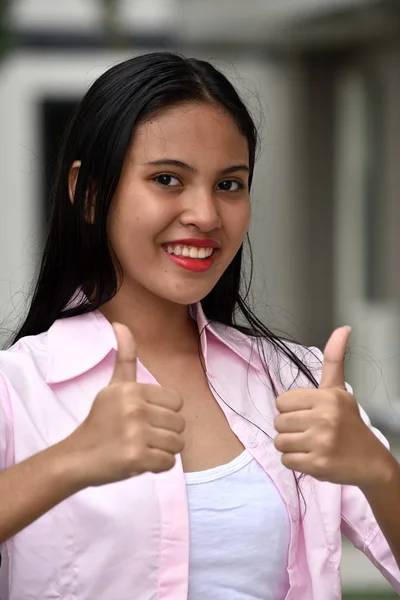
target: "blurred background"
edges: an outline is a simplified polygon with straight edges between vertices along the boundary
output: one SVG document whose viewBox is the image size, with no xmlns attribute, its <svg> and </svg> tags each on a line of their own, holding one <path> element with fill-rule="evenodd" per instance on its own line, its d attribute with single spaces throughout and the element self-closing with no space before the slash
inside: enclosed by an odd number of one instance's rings
<svg viewBox="0 0 400 600">
<path fill-rule="evenodd" d="M 373 422 L 387 434 L 400 459 L 400 176 L 400 0 L 179 0 L 0 0 L 0 344 L 5 341 L 20 317 L 43 244 L 49 212 L 48 194 L 61 136 L 72 111 L 89 85 L 107 68 L 121 60 L 149 50 L 172 50 L 210 60 L 229 76 L 253 111 L 262 139 L 254 186 L 252 238 L 255 258 L 254 302 L 259 315 L 270 327 L 305 343 L 323 347 L 334 325 L 352 324 L 353 331 L 346 376 Z M 346 598 L 379 599 L 398 597 L 368 561 L 345 542 L 342 575 Z"/>
</svg>

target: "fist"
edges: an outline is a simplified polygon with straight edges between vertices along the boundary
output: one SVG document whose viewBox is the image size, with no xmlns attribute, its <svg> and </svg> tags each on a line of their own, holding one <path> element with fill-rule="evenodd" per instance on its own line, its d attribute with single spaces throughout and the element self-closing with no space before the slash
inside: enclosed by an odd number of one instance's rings
<svg viewBox="0 0 400 600">
<path fill-rule="evenodd" d="M 117 341 L 117 353 L 113 375 L 109 384 L 97 394 L 87 418 L 70 437 L 75 452 L 79 453 L 80 476 L 84 487 L 104 484 L 125 479 L 148 471 L 158 473 L 171 469 L 175 463 L 175 455 L 181 452 L 184 446 L 183 434 L 185 423 L 181 414 L 182 398 L 177 392 L 155 385 L 136 383 L 136 366 L 137 352 L 133 335 L 126 326 L 119 324 L 113 325 Z"/>
<path fill-rule="evenodd" d="M 334 331 L 325 348 L 321 381 L 318 389 L 297 389 L 286 392 L 277 398 L 276 405 L 279 412 L 275 420 L 275 428 L 278 433 L 274 440 L 275 446 L 282 454 L 282 463 L 289 469 L 309 475 L 317 479 L 334 483 L 354 485 L 361 487 L 377 484 L 385 473 L 385 469 L 391 462 L 391 454 L 362 419 L 356 399 L 347 391 L 345 383 L 344 363 L 346 347 L 351 330 L 346 326 Z"/>
</svg>

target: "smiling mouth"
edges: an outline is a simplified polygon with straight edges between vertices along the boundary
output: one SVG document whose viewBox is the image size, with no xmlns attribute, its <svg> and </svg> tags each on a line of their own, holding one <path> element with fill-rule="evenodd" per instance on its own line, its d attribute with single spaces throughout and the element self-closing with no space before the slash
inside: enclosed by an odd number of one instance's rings
<svg viewBox="0 0 400 600">
<path fill-rule="evenodd" d="M 195 246 L 179 244 L 166 244 L 162 246 L 164 251 L 175 264 L 177 266 L 187 271 L 200 274 L 205 272 L 212 268 L 215 260 L 215 257 L 220 248 L 204 247 L 200 248 Z"/>
<path fill-rule="evenodd" d="M 164 250 L 170 255 L 194 260 L 198 260 L 202 261 L 210 258 L 216 252 L 217 248 L 207 247 L 202 247 L 200 248 L 195 246 L 178 244 L 172 245 L 163 245 Z"/>
</svg>

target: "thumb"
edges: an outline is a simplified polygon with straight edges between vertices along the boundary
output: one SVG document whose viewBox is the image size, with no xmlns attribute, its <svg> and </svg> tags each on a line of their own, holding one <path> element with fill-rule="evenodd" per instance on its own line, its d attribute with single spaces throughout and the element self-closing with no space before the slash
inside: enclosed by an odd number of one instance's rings
<svg viewBox="0 0 400 600">
<path fill-rule="evenodd" d="M 345 382 L 345 366 L 344 366 L 346 347 L 351 333 L 351 327 L 345 326 L 337 329 L 333 332 L 326 345 L 324 352 L 324 357 L 321 380 L 320 384 L 320 388 L 339 388 L 346 389 Z"/>
<path fill-rule="evenodd" d="M 117 342 L 117 351 L 113 375 L 111 379 L 110 383 L 131 382 L 136 382 L 136 369 L 137 349 L 135 341 L 132 333 L 128 327 L 119 323 L 114 323 L 113 327 Z"/>
</svg>

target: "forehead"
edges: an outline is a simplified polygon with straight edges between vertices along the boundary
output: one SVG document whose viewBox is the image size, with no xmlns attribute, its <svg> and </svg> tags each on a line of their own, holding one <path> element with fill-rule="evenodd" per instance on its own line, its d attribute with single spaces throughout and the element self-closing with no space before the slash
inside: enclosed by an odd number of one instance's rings
<svg viewBox="0 0 400 600">
<path fill-rule="evenodd" d="M 204 161 L 209 163 L 213 161 L 235 163 L 248 163 L 248 143 L 231 115 L 221 107 L 216 107 L 208 104 L 192 103 L 168 108 L 140 125 L 135 134 L 131 151 L 131 155 L 134 161 L 149 161 L 165 157 L 179 159 L 194 163 Z"/>
</svg>

